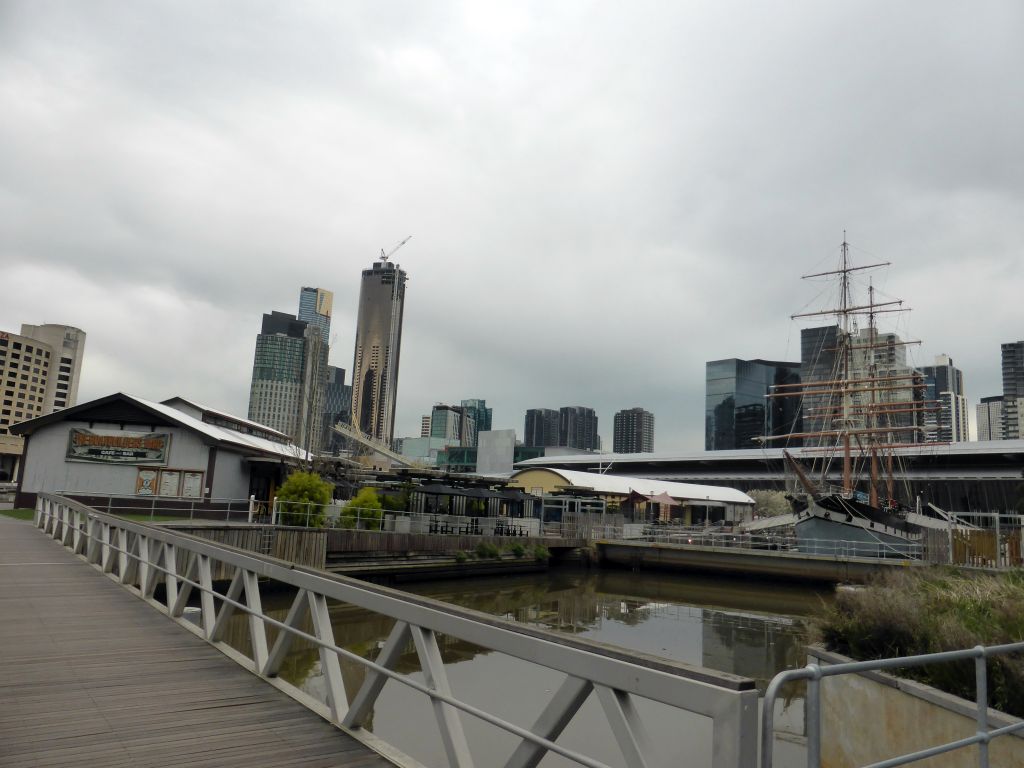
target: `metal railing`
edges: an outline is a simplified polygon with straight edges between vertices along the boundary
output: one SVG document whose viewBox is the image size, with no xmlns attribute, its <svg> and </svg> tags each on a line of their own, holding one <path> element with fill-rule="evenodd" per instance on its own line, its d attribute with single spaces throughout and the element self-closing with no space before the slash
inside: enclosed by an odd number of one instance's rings
<svg viewBox="0 0 1024 768">
<path fill-rule="evenodd" d="M 319 506 L 305 502 L 291 502 L 275 501 L 269 523 L 304 526 L 314 524 L 318 527 L 404 533 L 424 533 L 444 535 L 515 536 L 523 537 L 541 535 L 540 521 L 535 518 L 520 518 L 500 516 L 467 516 L 444 513 L 425 513 L 376 509 L 336 505 Z"/>
<path fill-rule="evenodd" d="M 849 558 L 853 557 L 922 560 L 924 553 L 923 545 L 915 543 L 895 544 L 883 542 L 870 542 L 846 540 L 797 538 L 786 534 L 760 534 L 713 532 L 704 532 L 696 530 L 648 534 L 628 539 L 634 543 L 652 543 L 682 546 L 723 548 L 756 551 L 776 551 L 796 554 L 825 555 L 838 558 Z"/>
<path fill-rule="evenodd" d="M 90 507 L 111 514 L 129 514 L 148 517 L 153 520 L 164 518 L 234 522 L 250 522 L 253 516 L 266 508 L 266 504 L 253 496 L 245 499 L 225 498 L 191 498 L 160 496 L 145 496 L 90 493 L 75 491 L 72 495 L 86 501 Z M 62 497 L 65 492 L 57 491 Z"/>
<path fill-rule="evenodd" d="M 986 660 L 991 656 L 1024 652 L 1024 642 L 986 647 L 980 645 L 970 649 L 830 665 L 809 664 L 803 668 L 781 672 L 773 678 L 766 691 L 763 706 L 761 740 L 761 768 L 772 768 L 773 760 L 775 703 L 783 686 L 793 681 L 804 680 L 807 686 L 805 705 L 807 740 L 807 768 L 818 768 L 821 758 L 821 680 L 828 677 L 874 671 L 917 667 L 933 664 L 973 659 L 975 663 L 976 709 L 976 731 L 974 735 L 874 763 L 867 768 L 894 768 L 956 750 L 978 745 L 978 766 L 985 768 L 989 766 L 988 746 L 993 739 L 1017 732 L 1024 733 L 1024 721 L 990 730 L 988 720 L 988 674 Z"/>
<path fill-rule="evenodd" d="M 250 670 L 366 742 L 395 755 L 399 751 L 363 729 L 386 682 L 392 681 L 429 697 L 449 765 L 463 768 L 474 765 L 461 720 L 467 714 L 518 738 L 517 746 L 503 764 L 508 768 L 532 768 L 551 752 L 588 768 L 607 768 L 606 763 L 557 743 L 560 736 L 586 701 L 595 696 L 628 766 L 650 766 L 651 747 L 637 708 L 638 700 L 649 700 L 712 719 L 712 760 L 716 768 L 749 768 L 757 763 L 758 694 L 751 680 L 709 670 L 650 658 L 635 664 L 628 652 L 500 619 L 346 578 L 298 569 L 273 559 L 222 546 L 164 528 L 121 519 L 56 495 L 38 494 L 35 525 L 119 583 Z M 562 678 L 552 680 L 554 693 L 531 726 L 519 725 L 460 699 L 451 691 L 436 635 L 456 638 L 548 669 Z M 328 608 L 329 600 L 345 603 L 394 619 L 394 627 L 373 661 L 335 644 Z M 277 676 L 295 638 L 301 638 L 318 647 L 325 682 L 326 708 Z M 285 620 L 272 619 L 262 608 L 260 580 L 270 580 L 296 590 Z M 246 656 L 222 641 L 229 621 L 238 612 L 246 615 L 251 652 Z M 366 667 L 366 679 L 354 696 L 348 699 L 341 675 L 341 658 Z M 401 654 L 412 644 L 421 665 L 423 682 L 396 670 Z M 218 563 L 235 573 L 224 593 L 215 590 L 211 574 Z M 187 603 L 198 592 L 199 624 L 183 618 Z M 154 598 L 158 582 L 164 583 L 164 603 Z M 273 645 L 268 644 L 267 627 L 278 629 Z M 301 629 L 309 616 L 312 631 Z"/>
</svg>

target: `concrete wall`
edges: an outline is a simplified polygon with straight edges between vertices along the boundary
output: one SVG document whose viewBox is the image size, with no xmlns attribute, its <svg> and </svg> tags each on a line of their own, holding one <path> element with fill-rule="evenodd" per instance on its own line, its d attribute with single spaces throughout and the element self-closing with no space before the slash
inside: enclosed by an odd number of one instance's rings
<svg viewBox="0 0 1024 768">
<path fill-rule="evenodd" d="M 484 475 L 510 474 L 513 470 L 513 461 L 515 445 L 515 430 L 491 430 L 478 433 L 477 473 Z"/>
<path fill-rule="evenodd" d="M 899 679 L 883 673 L 870 673 L 866 675 L 846 675 L 824 679 L 822 686 L 822 768 L 843 768 L 866 765 L 970 736 L 976 732 L 974 704 L 917 682 Z M 989 745 L 989 765 L 1005 768 L 1024 768 L 1024 734 L 998 737 Z M 978 765 L 978 750 L 976 746 L 957 750 L 919 763 L 934 768 L 970 768 Z M 848 657 L 815 650 L 810 653 L 810 661 L 822 664 L 848 662 Z M 989 710 L 990 729 L 1019 721 L 994 710 Z"/>
</svg>

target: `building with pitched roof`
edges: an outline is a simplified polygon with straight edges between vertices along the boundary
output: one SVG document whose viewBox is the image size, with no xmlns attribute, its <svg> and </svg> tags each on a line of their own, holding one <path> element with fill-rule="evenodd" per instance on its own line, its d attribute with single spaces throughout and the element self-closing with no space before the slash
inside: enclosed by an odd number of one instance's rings
<svg viewBox="0 0 1024 768">
<path fill-rule="evenodd" d="M 186 499 L 200 504 L 216 499 L 269 499 L 286 476 L 308 459 L 306 452 L 280 431 L 177 396 L 159 403 L 123 393 L 117 393 L 18 424 L 11 431 L 25 438 L 23 459 L 19 471 L 16 504 L 21 507 L 34 506 L 37 493 L 59 491 L 74 497 L 121 496 Z"/>
</svg>

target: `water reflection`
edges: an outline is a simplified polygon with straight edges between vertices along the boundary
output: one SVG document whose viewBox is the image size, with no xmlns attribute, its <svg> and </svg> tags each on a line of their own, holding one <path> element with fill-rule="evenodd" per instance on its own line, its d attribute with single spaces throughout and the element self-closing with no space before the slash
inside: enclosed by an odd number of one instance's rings
<svg viewBox="0 0 1024 768">
<path fill-rule="evenodd" d="M 804 664 L 807 620 L 829 596 L 803 586 L 783 586 L 689 576 L 599 572 L 555 571 L 542 574 L 406 585 L 408 591 L 520 622 L 755 679 L 761 691 L 779 670 Z M 437 639 L 456 696 L 524 726 L 530 724 L 560 682 L 550 671 L 442 634 Z M 393 682 L 387 684 L 368 728 L 428 765 L 443 764 L 443 753 L 427 698 Z M 710 765 L 710 727 L 707 721 L 646 702 L 651 730 L 665 729 L 674 745 L 662 759 L 696 765 Z M 367 659 L 375 658 L 394 621 L 349 605 L 331 605 L 330 612 L 337 644 Z M 561 740 L 614 764 L 619 757 L 599 708 L 587 706 Z M 317 646 L 296 639 L 280 676 L 320 699 L 326 699 Z M 470 746 L 494 757 L 495 766 L 515 747 L 515 740 L 471 718 L 464 718 Z M 365 666 L 342 658 L 342 676 L 350 699 L 365 680 Z M 283 619 L 291 602 L 289 594 L 266 595 L 264 606 L 273 617 Z M 243 617 L 236 617 L 226 640 L 248 653 L 247 629 Z M 411 642 L 400 659 L 398 670 L 422 680 L 418 659 Z M 784 702 L 783 721 L 799 732 L 802 719 L 802 700 Z M 558 758 L 547 758 L 541 765 L 569 765 Z"/>
</svg>

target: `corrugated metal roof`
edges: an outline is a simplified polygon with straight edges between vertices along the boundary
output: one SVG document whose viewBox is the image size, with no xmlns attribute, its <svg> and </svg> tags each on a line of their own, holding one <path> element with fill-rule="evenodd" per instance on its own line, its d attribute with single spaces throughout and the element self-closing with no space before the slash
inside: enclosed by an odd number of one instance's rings
<svg viewBox="0 0 1024 768">
<path fill-rule="evenodd" d="M 676 499 L 701 500 L 740 504 L 755 504 L 754 500 L 743 492 L 732 488 L 665 481 L 638 477 L 592 473 L 538 466 L 531 466 L 511 475 L 512 482 L 523 471 L 543 469 L 558 475 L 564 479 L 567 485 L 580 488 L 589 488 L 598 493 L 626 495 L 633 491 L 649 496 L 665 493 Z"/>
<path fill-rule="evenodd" d="M 171 406 L 147 400 L 128 394 L 123 395 L 128 398 L 179 423 L 183 427 L 201 433 L 214 440 L 236 445 L 263 453 L 273 454 L 298 460 L 306 460 L 306 451 L 291 443 L 284 444 L 207 423 Z"/>
<path fill-rule="evenodd" d="M 290 440 L 290 436 L 280 431 L 251 420 L 230 414 L 225 411 L 205 405 L 194 400 L 178 396 L 162 401 L 162 404 L 169 405 L 176 400 L 192 406 L 198 410 L 228 419 L 239 423 L 245 425 L 256 428 L 271 434 L 277 435 L 286 440 Z"/>
</svg>

